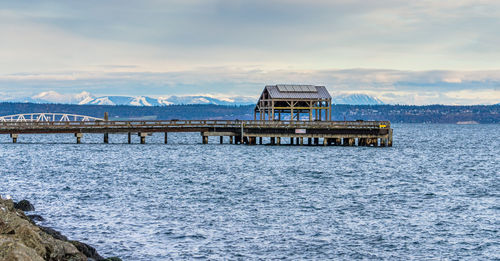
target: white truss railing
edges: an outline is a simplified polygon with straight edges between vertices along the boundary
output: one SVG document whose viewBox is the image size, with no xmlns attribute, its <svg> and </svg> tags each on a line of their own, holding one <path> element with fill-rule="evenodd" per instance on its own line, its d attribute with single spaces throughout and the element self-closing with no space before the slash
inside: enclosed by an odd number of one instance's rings
<svg viewBox="0 0 500 261">
<path fill-rule="evenodd" d="M 75 121 L 73 122 L 81 121 L 85 122 L 90 121 L 102 121 L 105 119 L 88 116 L 74 114 L 58 113 L 27 113 L 23 114 L 18 114 L 12 115 L 0 116 L 0 122 L 70 122 Z"/>
</svg>

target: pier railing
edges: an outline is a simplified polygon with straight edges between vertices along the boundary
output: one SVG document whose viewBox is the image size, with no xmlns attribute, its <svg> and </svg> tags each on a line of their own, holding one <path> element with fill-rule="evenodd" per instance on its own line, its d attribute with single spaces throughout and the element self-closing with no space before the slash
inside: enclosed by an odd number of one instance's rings
<svg viewBox="0 0 500 261">
<path fill-rule="evenodd" d="M 23 122 L 0 122 L 0 128 L 6 129 L 27 128 L 52 128 L 56 129 L 69 127 L 90 128 L 106 128 L 137 127 L 143 128 L 152 127 L 185 128 L 221 127 L 234 128 L 243 126 L 246 128 L 316 128 L 324 129 L 341 128 L 349 128 L 390 129 L 390 121 L 264 121 L 242 120 L 168 120 L 164 121 L 160 120 L 151 120 L 145 121 L 135 120 L 133 121 L 53 121 Z"/>
</svg>

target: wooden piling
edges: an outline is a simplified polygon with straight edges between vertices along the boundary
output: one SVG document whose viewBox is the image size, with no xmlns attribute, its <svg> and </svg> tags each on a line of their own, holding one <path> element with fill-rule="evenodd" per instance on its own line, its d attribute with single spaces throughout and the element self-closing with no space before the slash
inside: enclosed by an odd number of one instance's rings
<svg viewBox="0 0 500 261">
<path fill-rule="evenodd" d="M 77 144 L 80 144 L 81 142 L 81 138 L 83 137 L 83 133 L 75 133 L 76 141 Z"/>
<path fill-rule="evenodd" d="M 223 136 L 220 136 L 220 144 L 223 144 Z"/>
<path fill-rule="evenodd" d="M 132 140 L 131 139 L 131 132 L 126 133 L 128 134 L 128 144 L 131 144 Z"/>
<path fill-rule="evenodd" d="M 12 142 L 15 143 L 17 143 L 18 135 L 20 134 L 10 134 L 11 139 L 12 137 Z"/>
<path fill-rule="evenodd" d="M 168 144 L 168 132 L 165 132 L 164 135 L 164 144 Z"/>
<path fill-rule="evenodd" d="M 138 135 L 140 138 L 140 142 L 141 144 L 145 144 L 146 142 L 146 136 L 148 136 L 148 133 L 138 133 Z"/>
<path fill-rule="evenodd" d="M 388 143 L 388 147 L 392 147 L 393 141 L 393 131 L 391 128 L 389 131 Z"/>
<path fill-rule="evenodd" d="M 107 144 L 108 142 L 109 144 L 109 135 L 108 133 L 104 133 L 103 142 Z M 105 112 L 104 115 L 104 121 L 107 122 L 108 122 L 109 118 L 109 116 L 108 112 Z"/>
<path fill-rule="evenodd" d="M 292 136 L 290 139 L 290 145 L 293 145 L 294 143 L 294 139 Z"/>
<path fill-rule="evenodd" d="M 233 144 L 234 137 L 233 136 L 229 136 L 229 144 Z"/>
<path fill-rule="evenodd" d="M 319 138 L 314 138 L 314 145 L 319 145 Z"/>
</svg>

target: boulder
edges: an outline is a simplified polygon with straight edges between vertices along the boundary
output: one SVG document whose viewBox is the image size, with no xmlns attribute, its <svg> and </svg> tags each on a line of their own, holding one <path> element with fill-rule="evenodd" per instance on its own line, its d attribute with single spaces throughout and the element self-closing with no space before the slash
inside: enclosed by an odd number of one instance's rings
<svg viewBox="0 0 500 261">
<path fill-rule="evenodd" d="M 0 260 L 63 260 L 86 261 L 87 257 L 82 253 L 80 253 L 76 247 L 70 243 L 58 239 L 46 233 L 39 227 L 34 224 L 22 211 L 15 209 L 12 200 L 6 200 L 0 199 Z"/>
<path fill-rule="evenodd" d="M 22 200 L 17 203 L 14 203 L 14 208 L 27 212 L 25 211 L 34 211 L 35 209 L 33 205 L 27 200 Z"/>
<path fill-rule="evenodd" d="M 60 232 L 56 230 L 49 227 L 39 226 L 39 227 L 42 231 L 55 238 L 56 239 L 64 241 L 68 241 L 68 238 L 60 233 Z"/>
<path fill-rule="evenodd" d="M 27 217 L 31 219 L 33 221 L 45 221 L 45 220 L 42 216 L 34 214 L 35 215 L 27 215 Z"/>
<path fill-rule="evenodd" d="M 104 258 L 98 254 L 95 248 L 87 244 L 77 241 L 69 241 L 67 237 L 63 235 L 58 231 L 49 227 L 38 226 L 33 222 L 45 220 L 39 215 L 25 215 L 23 211 L 31 211 L 35 208 L 26 199 L 16 203 L 9 199 L 5 200 L 0 197 L 0 260 L 36 260 L 34 261 L 46 260 L 57 261 L 55 260 L 84 261 L 92 260 L 99 261 L 122 261 L 117 257 Z"/>
<path fill-rule="evenodd" d="M 82 253 L 87 257 L 94 260 L 98 261 L 105 260 L 103 257 L 98 254 L 95 248 L 87 244 L 77 241 L 71 240 L 73 241 L 68 241 L 71 243 Z"/>
</svg>

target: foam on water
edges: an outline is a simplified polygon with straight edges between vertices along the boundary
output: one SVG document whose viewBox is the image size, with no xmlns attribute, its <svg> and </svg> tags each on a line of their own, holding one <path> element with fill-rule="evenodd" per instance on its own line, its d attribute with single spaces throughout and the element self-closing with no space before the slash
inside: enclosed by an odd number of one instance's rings
<svg viewBox="0 0 500 261">
<path fill-rule="evenodd" d="M 148 145 L 126 144 L 126 135 L 110 135 L 110 144 L 101 144 L 102 135 L 85 135 L 79 146 L 72 135 L 20 135 L 19 144 L 11 144 L 7 135 L 0 136 L 0 195 L 10 194 L 16 199 L 29 199 L 46 219 L 43 225 L 54 227 L 70 237 L 94 245 L 103 256 L 117 255 L 126 260 L 201 259 L 274 259 L 356 259 L 428 259 L 432 258 L 457 259 L 500 259 L 499 226 L 499 183 L 500 125 L 473 125 L 469 126 L 408 124 L 394 126 L 394 148 L 218 145 L 218 138 L 211 138 L 210 145 L 202 145 L 199 134 L 169 134 L 169 145 L 162 144 L 163 136 L 159 134 L 147 138 Z"/>
</svg>

